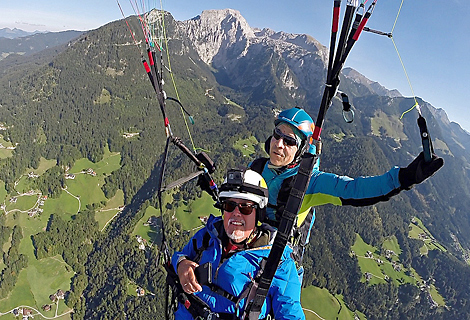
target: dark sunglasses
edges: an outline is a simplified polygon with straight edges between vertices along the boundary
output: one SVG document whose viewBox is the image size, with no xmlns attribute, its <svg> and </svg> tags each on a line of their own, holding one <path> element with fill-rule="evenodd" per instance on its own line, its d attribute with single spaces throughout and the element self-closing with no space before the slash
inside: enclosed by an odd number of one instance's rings
<svg viewBox="0 0 470 320">
<path fill-rule="evenodd" d="M 293 137 L 287 135 L 282 132 L 279 128 L 275 128 L 273 132 L 273 137 L 277 140 L 283 139 L 283 143 L 288 146 L 297 146 L 297 140 Z"/>
<path fill-rule="evenodd" d="M 228 201 L 228 200 L 222 202 L 222 209 L 227 212 L 232 212 L 238 207 L 240 213 L 244 215 L 250 215 L 253 211 L 254 208 L 258 208 L 256 204 L 243 203 L 239 203 L 232 201 Z"/>
</svg>

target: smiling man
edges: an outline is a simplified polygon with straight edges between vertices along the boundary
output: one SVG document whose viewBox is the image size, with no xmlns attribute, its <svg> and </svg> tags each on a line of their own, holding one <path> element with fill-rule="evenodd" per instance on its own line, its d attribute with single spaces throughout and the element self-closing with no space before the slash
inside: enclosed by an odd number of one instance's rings
<svg viewBox="0 0 470 320">
<path fill-rule="evenodd" d="M 230 170 L 220 189 L 220 203 L 216 206 L 222 210 L 222 217 L 210 216 L 205 227 L 197 232 L 181 252 L 176 252 L 172 258 L 172 264 L 175 270 L 175 289 L 186 296 L 188 300 L 180 299 L 174 319 L 240 319 L 247 304 L 248 294 L 261 267 L 263 258 L 268 256 L 276 233 L 274 228 L 260 222 L 264 220 L 268 198 L 267 186 L 261 175 L 251 170 Z M 276 319 L 305 319 L 300 303 L 301 286 L 294 261 L 291 257 L 292 248 L 286 247 L 261 312 L 260 319 L 266 318 L 269 314 Z"/>
</svg>

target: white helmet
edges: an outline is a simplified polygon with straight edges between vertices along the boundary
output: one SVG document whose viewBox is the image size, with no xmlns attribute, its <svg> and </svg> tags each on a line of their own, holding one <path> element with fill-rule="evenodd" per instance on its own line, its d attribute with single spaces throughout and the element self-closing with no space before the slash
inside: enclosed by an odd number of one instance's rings
<svg viewBox="0 0 470 320">
<path fill-rule="evenodd" d="M 243 170 L 237 169 L 232 169 L 227 172 L 227 175 L 223 183 L 220 188 L 220 193 L 219 195 L 220 199 L 232 198 L 248 200 L 257 204 L 259 209 L 257 211 L 257 220 L 263 222 L 265 215 L 266 207 L 268 203 L 268 196 L 269 194 L 266 182 L 260 174 L 250 169 Z"/>
</svg>

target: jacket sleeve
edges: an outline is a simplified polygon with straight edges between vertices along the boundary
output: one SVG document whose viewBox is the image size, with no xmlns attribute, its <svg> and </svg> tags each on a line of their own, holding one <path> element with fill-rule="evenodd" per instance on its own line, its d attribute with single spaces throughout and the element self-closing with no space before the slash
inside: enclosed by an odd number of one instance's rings
<svg viewBox="0 0 470 320">
<path fill-rule="evenodd" d="M 270 288 L 268 297 L 272 298 L 272 311 L 273 309 L 275 319 L 287 319 L 291 320 L 296 319 L 306 319 L 300 301 L 301 289 L 301 285 L 295 264 L 292 259 L 286 259 L 279 267 L 275 275 L 273 283 Z"/>
<path fill-rule="evenodd" d="M 171 262 L 175 271 L 177 271 L 177 266 L 180 259 L 184 257 L 190 260 L 194 259 L 196 256 L 196 252 L 193 245 L 193 242 L 196 241 L 199 248 L 202 244 L 202 240 L 203 236 L 207 231 L 205 226 L 195 234 L 186 245 L 185 245 L 181 251 L 178 251 L 174 253 L 171 259 Z"/>
<path fill-rule="evenodd" d="M 318 171 L 314 172 L 311 178 L 302 206 L 301 212 L 311 207 L 326 204 L 360 206 L 365 206 L 374 204 L 381 201 L 386 201 L 392 196 L 399 193 L 401 190 L 398 175 L 399 171 L 399 167 L 394 167 L 383 175 L 353 178 L 345 176 L 339 176 L 335 174 Z"/>
</svg>

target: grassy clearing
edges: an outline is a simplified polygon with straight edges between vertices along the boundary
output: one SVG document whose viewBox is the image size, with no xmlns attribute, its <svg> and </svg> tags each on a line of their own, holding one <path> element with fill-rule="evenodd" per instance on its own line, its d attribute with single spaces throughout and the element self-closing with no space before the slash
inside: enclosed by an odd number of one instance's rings
<svg viewBox="0 0 470 320">
<path fill-rule="evenodd" d="M 362 256 L 366 255 L 367 251 L 373 252 L 373 253 L 377 251 L 377 248 L 374 247 L 364 242 L 362 238 L 361 238 L 359 234 L 356 234 L 356 240 L 352 248 L 356 255 L 361 256 Z"/>
<path fill-rule="evenodd" d="M 49 169 L 55 166 L 57 162 L 55 159 L 50 160 L 44 159 L 46 158 L 41 157 L 39 165 L 37 169 L 31 170 L 32 171 L 37 174 L 40 175 L 41 175 L 47 171 Z"/>
<path fill-rule="evenodd" d="M 8 297 L 0 301 L 0 312 L 8 311 L 20 305 L 25 305 L 35 307 L 40 310 L 42 305 L 50 302 L 49 295 L 55 292 L 59 289 L 66 291 L 70 289 L 70 283 L 73 273 L 70 267 L 63 261 L 62 257 L 58 256 L 37 260 L 34 254 L 34 248 L 32 243 L 31 236 L 45 229 L 49 216 L 42 215 L 31 218 L 25 213 L 15 213 L 7 216 L 6 225 L 10 226 L 19 225 L 22 227 L 23 237 L 20 244 L 19 252 L 28 256 L 28 267 L 22 270 L 19 275 L 18 281 L 14 288 Z M 59 304 L 59 315 L 68 309 L 62 300 Z"/>
<path fill-rule="evenodd" d="M 9 142 L 5 141 L 3 135 L 0 135 L 0 144 L 4 147 L 0 148 L 0 159 L 2 159 L 7 158 L 12 156 L 13 150 L 9 149 L 5 149 L 8 147 L 12 147 L 12 146 L 11 142 Z"/>
<path fill-rule="evenodd" d="M 144 216 L 134 228 L 133 235 L 138 235 L 147 240 L 148 242 L 159 243 L 161 242 L 161 235 L 159 231 L 155 228 L 148 225 L 147 224 L 148 219 L 152 216 L 160 217 L 160 211 L 154 207 L 150 206 L 146 210 Z"/>
<path fill-rule="evenodd" d="M 104 183 L 104 177 L 94 177 L 90 175 L 86 174 L 77 174 L 74 180 L 66 180 L 67 189 L 71 194 L 75 196 L 79 196 L 81 205 L 80 210 L 84 210 L 87 204 L 99 203 L 102 201 L 107 201 L 107 200 L 101 188 Z"/>
<path fill-rule="evenodd" d="M 393 117 L 389 116 L 382 111 L 377 111 L 374 116 L 371 120 L 371 124 L 372 134 L 379 136 L 384 135 L 386 136 L 403 140 L 407 140 L 407 136 L 404 133 L 403 129 L 403 125 L 401 121 L 397 121 Z"/>
<path fill-rule="evenodd" d="M 112 217 L 118 212 L 119 212 L 119 207 L 124 205 L 124 196 L 123 191 L 119 189 L 116 193 L 116 195 L 108 201 L 105 207 L 95 213 L 95 219 L 98 223 L 100 231 Z"/>
<path fill-rule="evenodd" d="M 66 291 L 70 289 L 70 282 L 74 274 L 72 269 L 63 261 L 62 257 L 58 256 L 37 260 L 34 255 L 34 248 L 32 243 L 31 236 L 45 230 L 48 221 L 51 214 L 58 214 L 65 218 L 69 218 L 79 211 L 79 200 L 73 196 L 80 197 L 81 210 L 88 204 L 107 200 L 101 190 L 101 186 L 104 182 L 104 177 L 120 167 L 120 154 L 106 151 L 103 160 L 95 164 L 85 159 L 78 160 L 74 168 L 87 169 L 92 167 L 97 175 L 81 174 L 74 180 L 67 180 L 67 190 L 75 196 L 71 195 L 64 191 L 57 199 L 45 199 L 44 212 L 34 217 L 29 217 L 26 212 L 11 212 L 7 214 L 5 224 L 10 227 L 17 225 L 21 226 L 23 235 L 20 245 L 19 252 L 28 256 L 28 267 L 21 271 L 16 285 L 8 297 L 0 301 L 0 312 L 6 312 L 20 305 L 27 305 L 41 310 L 42 305 L 50 304 L 49 295 L 60 289 Z M 23 196 L 18 196 L 16 203 L 9 203 L 10 197 L 5 190 L 4 183 L 0 183 L 0 198 L 7 205 L 6 210 L 19 210 L 26 211 L 35 205 L 39 195 Z M 33 172 L 40 175 L 56 164 L 54 160 L 41 159 L 38 169 L 28 169 L 28 172 Z M 123 204 L 123 191 L 119 191 L 106 205 L 106 209 L 117 208 Z M 17 186 L 17 190 L 22 192 L 31 190 L 31 180 L 23 176 Z M 63 300 L 59 301 L 58 315 L 70 310 L 65 304 Z M 54 317 L 56 305 L 54 303 L 52 311 L 43 313 L 49 317 Z M 105 215 L 101 215 L 103 225 L 109 219 Z M 11 318 L 16 319 L 11 315 L 5 315 L 1 320 Z M 64 315 L 59 319 L 71 319 L 70 315 Z M 111 211 L 111 216 L 115 214 Z"/>
<path fill-rule="evenodd" d="M 255 137 L 253 136 L 250 137 L 246 139 L 241 139 L 237 141 L 234 145 L 234 148 L 241 151 L 244 156 L 248 156 L 254 153 L 255 153 L 255 145 L 258 145 L 259 143 Z"/>
<path fill-rule="evenodd" d="M 382 247 L 386 250 L 391 250 L 396 253 L 397 256 L 395 256 L 393 257 L 398 259 L 398 257 L 402 251 L 398 243 L 398 241 L 396 237 L 394 236 L 390 236 L 392 237 L 389 237 L 383 242 Z"/>
<path fill-rule="evenodd" d="M 54 199 L 50 198 L 45 201 L 44 208 L 43 206 L 44 211 L 42 215 L 58 214 L 63 215 L 64 219 L 69 218 L 73 215 L 76 214 L 79 208 L 79 203 L 77 199 L 65 192 L 62 192 L 60 196 Z"/>
<path fill-rule="evenodd" d="M 420 253 L 426 256 L 429 250 L 439 250 L 445 252 L 448 250 L 440 244 L 433 236 L 424 225 L 420 219 L 414 217 L 411 222 L 409 226 L 410 228 L 408 236 L 409 238 L 423 240 L 424 244 L 420 249 Z"/>
<path fill-rule="evenodd" d="M 344 303 L 341 295 L 334 296 L 329 293 L 327 289 L 310 286 L 302 289 L 301 298 L 302 307 L 304 308 L 304 312 L 307 320 L 329 319 L 348 320 L 354 319 L 354 313 L 348 309 Z M 364 314 L 357 314 L 361 319 L 365 319 Z"/>
<path fill-rule="evenodd" d="M 23 175 L 17 182 L 15 189 L 19 194 L 25 193 L 33 189 L 33 184 L 32 180 L 25 175 Z"/>
<path fill-rule="evenodd" d="M 25 212 L 34 207 L 38 199 L 38 195 L 34 194 L 33 195 L 23 196 L 17 196 L 16 199 L 16 203 L 12 202 L 11 203 L 9 198 L 6 202 L 6 212 L 19 211 L 23 211 Z"/>
<path fill-rule="evenodd" d="M 220 215 L 220 211 L 213 207 L 214 202 L 210 196 L 206 193 L 203 193 L 201 197 L 190 203 L 181 205 L 177 208 L 175 214 L 178 220 L 182 225 L 184 230 L 191 230 L 202 226 L 202 222 L 200 221 L 198 217 L 203 216 L 208 216 L 211 214 L 216 215 Z"/>
</svg>

